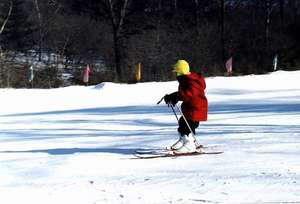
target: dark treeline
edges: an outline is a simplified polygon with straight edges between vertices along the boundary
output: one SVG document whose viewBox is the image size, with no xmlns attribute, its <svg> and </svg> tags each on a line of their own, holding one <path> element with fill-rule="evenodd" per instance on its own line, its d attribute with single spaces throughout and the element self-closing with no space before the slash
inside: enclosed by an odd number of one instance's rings
<svg viewBox="0 0 300 204">
<path fill-rule="evenodd" d="M 142 63 L 142 81 L 161 81 L 175 79 L 170 68 L 178 59 L 185 59 L 190 62 L 192 68 L 199 67 L 206 76 L 222 75 L 226 72 L 225 63 L 228 58 L 233 57 L 233 74 L 259 74 L 273 71 L 273 59 L 277 55 L 280 69 L 287 70 L 293 70 L 300 69 L 300 2 L 296 0 L 129 0 L 0 0 L 0 87 L 12 86 L 17 87 L 28 87 L 28 69 L 31 65 L 28 61 L 20 60 L 20 56 L 31 56 L 35 54 L 35 64 L 45 61 L 45 52 L 48 61 L 54 53 L 58 64 L 48 63 L 45 68 L 37 73 L 43 80 L 39 83 L 52 87 L 63 85 L 56 78 L 63 70 L 70 69 L 75 76 L 74 83 L 79 83 L 83 67 L 89 63 L 92 68 L 92 83 L 98 83 L 104 81 L 134 82 L 135 64 Z"/>
</svg>

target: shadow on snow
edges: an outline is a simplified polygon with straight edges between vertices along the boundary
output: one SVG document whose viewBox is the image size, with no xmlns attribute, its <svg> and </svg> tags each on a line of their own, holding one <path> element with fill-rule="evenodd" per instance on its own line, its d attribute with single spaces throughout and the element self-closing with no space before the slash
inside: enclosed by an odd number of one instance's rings
<svg viewBox="0 0 300 204">
<path fill-rule="evenodd" d="M 4 115 L 0 116 L 1 117 L 7 117 L 28 116 L 33 116 L 52 115 L 56 115 L 75 114 L 96 115 L 129 115 L 150 114 L 160 114 L 164 113 L 167 114 L 172 114 L 171 109 L 169 112 L 167 107 L 165 106 L 122 106 L 120 107 L 109 107 L 93 108 L 81 109 L 69 110 L 55 111 L 43 112 L 25 113 L 21 113 Z"/>
<path fill-rule="evenodd" d="M 1 151 L 0 153 L 46 153 L 50 155 L 66 155 L 80 153 L 109 153 L 120 154 L 129 155 L 134 154 L 134 152 L 138 149 L 136 148 L 56 148 L 53 149 L 46 149 L 36 150 L 16 151 Z"/>
<path fill-rule="evenodd" d="M 55 115 L 77 114 L 92 115 L 106 115 L 128 115 L 151 114 L 155 119 L 155 114 L 159 114 L 172 115 L 172 110 L 163 105 L 158 106 L 133 106 L 111 107 L 92 108 L 82 109 L 69 110 L 55 111 L 44 112 L 24 113 L 20 113 L 4 115 L 0 116 L 1 117 L 7 117 L 30 116 Z M 234 113 L 238 114 L 249 113 L 291 113 L 300 114 L 300 104 L 282 103 L 283 104 L 268 102 L 270 103 L 258 103 L 255 101 L 247 101 L 247 104 L 244 100 L 242 103 L 213 103 L 209 104 L 209 114 L 228 113 Z M 80 122 L 80 120 L 77 121 Z"/>
<path fill-rule="evenodd" d="M 41 128 L 29 129 L 4 130 L 0 131 L 0 135 L 3 134 L 8 136 L 6 139 L 10 140 L 10 135 L 15 139 L 29 140 L 36 139 L 46 139 L 82 137 L 102 137 L 100 136 L 117 137 L 118 141 L 130 136 L 134 136 L 139 137 L 139 142 L 143 138 L 148 141 L 151 137 L 154 140 L 161 139 L 165 136 L 170 133 L 171 125 L 174 134 L 176 131 L 176 118 L 171 119 L 168 123 L 155 120 L 156 114 L 159 116 L 168 115 L 172 118 L 173 113 L 165 106 L 128 106 L 124 107 L 106 107 L 59 111 L 54 111 L 34 113 L 23 113 L 4 115 L 0 117 L 25 117 L 20 119 L 22 123 L 29 121 L 28 123 L 32 122 L 26 116 L 47 116 L 38 122 L 52 123 L 74 124 L 74 128 L 61 128 L 45 129 Z M 209 114 L 236 114 L 236 118 L 241 117 L 254 117 L 255 113 L 259 113 L 258 117 L 263 113 L 270 116 L 274 116 L 283 114 L 288 115 L 299 115 L 300 111 L 300 104 L 289 104 L 267 103 L 257 103 L 249 101 L 249 103 L 244 102 L 240 104 L 232 103 L 212 103 L 209 107 Z M 225 124 L 223 123 L 209 124 L 204 123 L 201 129 L 199 129 L 199 137 L 202 134 L 206 136 L 215 135 L 254 133 L 283 133 L 287 132 L 300 133 L 300 125 L 272 125 L 260 123 L 258 124 Z M 131 148 L 116 147 L 94 148 L 60 148 L 22 151 L 3 151 L 0 153 L 46 153 L 52 155 L 63 155 L 81 153 L 103 153 L 132 154 L 137 149 L 131 144 Z M 130 126 L 136 126 L 140 128 L 129 130 L 117 130 L 101 127 L 93 129 L 89 128 L 76 127 L 77 124 L 85 124 L 83 123 L 116 124 Z M 116 118 L 96 117 L 92 119 L 72 119 L 73 115 L 112 116 Z M 142 115 L 143 113 L 146 116 L 141 118 L 129 117 L 125 115 Z M 48 115 L 57 116 L 57 120 L 49 120 Z M 9 123 L 18 123 L 17 119 Z M 70 114 L 71 118 L 63 118 Z M 126 116 L 122 119 L 117 116 Z M 149 129 L 145 127 L 153 127 L 153 129 Z M 254 114 L 248 115 L 250 113 Z"/>
</svg>

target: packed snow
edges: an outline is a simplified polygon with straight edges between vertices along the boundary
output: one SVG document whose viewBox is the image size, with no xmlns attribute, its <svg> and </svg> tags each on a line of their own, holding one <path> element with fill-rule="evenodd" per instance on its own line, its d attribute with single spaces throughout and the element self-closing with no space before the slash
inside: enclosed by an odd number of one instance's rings
<svg viewBox="0 0 300 204">
<path fill-rule="evenodd" d="M 55 89 L 0 89 L 0 204 L 56 204 L 149 203 L 153 204 L 178 203 L 300 203 L 300 87 L 299 83 L 300 71 L 287 72 L 278 71 L 265 75 L 254 75 L 235 77 L 216 77 L 206 78 L 207 86 L 206 92 L 209 102 L 209 114 L 207 122 L 202 122 L 197 130 L 197 140 L 207 147 L 206 151 L 224 151 L 224 154 L 142 160 L 135 159 L 134 152 L 138 149 L 149 149 L 165 147 L 172 144 L 177 138 L 177 121 L 171 109 L 164 104 L 156 104 L 164 95 L 177 90 L 178 83 L 174 81 L 131 84 L 102 83 L 95 86 L 73 86 Z"/>
</svg>

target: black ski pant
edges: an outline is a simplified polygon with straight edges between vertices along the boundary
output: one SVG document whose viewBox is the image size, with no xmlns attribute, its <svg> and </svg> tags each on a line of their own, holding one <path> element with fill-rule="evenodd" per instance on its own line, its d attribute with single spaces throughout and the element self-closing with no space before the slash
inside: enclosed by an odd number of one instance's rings
<svg viewBox="0 0 300 204">
<path fill-rule="evenodd" d="M 179 126 L 178 128 L 178 132 L 183 136 L 184 135 L 189 135 L 191 132 L 185 121 L 183 117 L 181 116 L 178 122 Z M 190 127 L 194 134 L 195 134 L 195 130 L 199 125 L 199 121 L 195 121 L 188 119 L 187 120 L 187 121 Z"/>
</svg>

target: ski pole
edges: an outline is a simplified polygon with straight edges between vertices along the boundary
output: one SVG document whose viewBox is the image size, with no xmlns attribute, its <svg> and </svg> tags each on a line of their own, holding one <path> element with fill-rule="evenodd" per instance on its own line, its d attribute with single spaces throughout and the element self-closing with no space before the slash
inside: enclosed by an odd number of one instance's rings
<svg viewBox="0 0 300 204">
<path fill-rule="evenodd" d="M 178 122 L 179 120 L 175 110 L 174 109 L 173 105 L 171 105 L 172 110 L 177 120 Z"/>
<path fill-rule="evenodd" d="M 175 116 L 177 120 L 178 122 L 179 120 L 175 110 L 174 109 L 173 105 L 170 105 Z M 157 105 L 161 103 L 164 98 L 163 96 L 157 103 Z M 169 106 L 169 105 L 168 104 L 168 106 Z"/>
<path fill-rule="evenodd" d="M 186 118 L 181 110 L 176 103 L 176 106 L 183 118 L 187 125 L 193 136 L 194 136 L 194 134 Z"/>
<path fill-rule="evenodd" d="M 195 135 L 190 126 L 186 118 L 181 110 L 176 103 L 175 105 L 179 111 L 188 127 L 192 135 L 192 136 L 196 142 L 195 141 L 196 145 L 199 145 L 196 139 Z M 179 119 L 177 115 L 173 105 L 172 104 L 170 105 L 175 116 L 178 122 L 179 122 Z M 163 97 L 156 103 L 159 104 L 160 104 L 163 99 L 165 98 Z"/>
<path fill-rule="evenodd" d="M 191 132 L 192 135 L 196 142 L 196 145 L 199 145 L 196 139 L 195 135 L 190 126 L 186 118 L 181 110 L 176 103 L 176 106 L 182 116 L 188 127 Z"/>
</svg>

